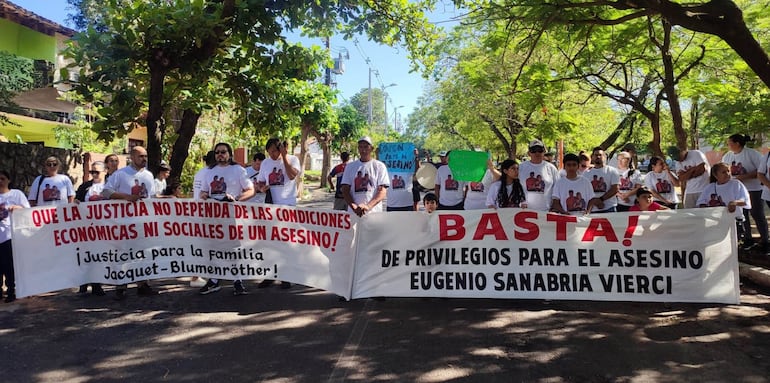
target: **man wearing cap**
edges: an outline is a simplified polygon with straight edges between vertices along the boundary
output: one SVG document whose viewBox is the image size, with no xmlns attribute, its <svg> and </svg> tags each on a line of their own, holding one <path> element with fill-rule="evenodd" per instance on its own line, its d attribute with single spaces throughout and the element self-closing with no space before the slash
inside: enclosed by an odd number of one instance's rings
<svg viewBox="0 0 770 383">
<path fill-rule="evenodd" d="M 348 206 L 348 211 L 362 216 L 370 212 L 382 212 L 382 207 L 381 201 L 386 197 L 387 189 L 390 185 L 390 181 L 386 166 L 381 162 L 373 158 L 372 154 L 374 150 L 371 138 L 364 136 L 358 142 L 359 159 L 347 165 L 343 174 L 341 185 L 343 196 Z"/>
<path fill-rule="evenodd" d="M 617 211 L 617 196 L 620 180 L 619 172 L 613 167 L 606 165 L 606 155 L 602 147 L 595 147 L 592 152 L 591 156 L 593 167 L 582 175 L 590 181 L 593 188 L 593 207 L 590 213 L 608 213 Z"/>
<path fill-rule="evenodd" d="M 710 168 L 705 154 L 698 150 L 684 150 L 680 151 L 677 149 L 674 153 L 672 150 L 672 157 L 675 161 L 674 168 L 679 180 L 683 193 L 683 208 L 697 208 L 696 202 L 702 192 L 710 182 Z"/>
<path fill-rule="evenodd" d="M 559 178 L 559 173 L 556 167 L 552 164 L 544 160 L 545 147 L 542 141 L 535 139 L 530 142 L 529 147 L 529 152 L 530 160 L 523 162 L 519 167 L 519 180 L 525 192 L 527 205 L 528 208 L 540 211 L 549 211 L 552 200 L 552 189 L 554 184 Z"/>
<path fill-rule="evenodd" d="M 448 159 L 452 152 L 441 151 L 440 156 L 441 160 L 444 165 L 437 170 L 434 192 L 438 200 L 438 210 L 464 210 L 464 206 L 466 183 L 456 180 L 448 164 Z"/>
<path fill-rule="evenodd" d="M 170 173 L 170 167 L 166 161 L 161 161 L 157 175 L 154 181 L 155 185 L 156 198 L 164 198 L 163 193 L 167 186 L 167 180 Z"/>
</svg>

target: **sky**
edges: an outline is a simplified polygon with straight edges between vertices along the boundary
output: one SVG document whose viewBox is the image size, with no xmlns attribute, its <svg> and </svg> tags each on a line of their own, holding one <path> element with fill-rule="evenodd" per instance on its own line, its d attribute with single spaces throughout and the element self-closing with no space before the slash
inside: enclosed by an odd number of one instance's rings
<svg viewBox="0 0 770 383">
<path fill-rule="evenodd" d="M 363 88 L 368 88 L 370 69 L 372 70 L 371 84 L 373 88 L 387 86 L 386 91 L 389 97 L 387 108 L 389 120 L 392 124 L 394 116 L 394 107 L 399 107 L 398 112 L 404 122 L 406 116 L 417 107 L 417 100 L 422 94 L 426 80 L 418 73 L 410 73 L 411 65 L 404 48 L 394 48 L 372 42 L 365 36 L 359 36 L 356 41 L 344 40 L 340 37 L 331 38 L 332 57 L 337 57 L 339 52 L 348 51 L 350 59 L 345 61 L 345 73 L 335 77 L 340 94 L 337 100 L 341 103 L 349 99 Z M 66 0 L 10 0 L 14 3 L 41 16 L 68 27 L 73 27 L 67 21 L 70 11 Z M 452 8 L 439 5 L 439 9 L 429 14 L 429 20 L 445 27 L 446 22 L 458 14 Z M 300 41 L 304 45 L 315 44 L 323 46 L 321 39 L 304 39 Z"/>
</svg>

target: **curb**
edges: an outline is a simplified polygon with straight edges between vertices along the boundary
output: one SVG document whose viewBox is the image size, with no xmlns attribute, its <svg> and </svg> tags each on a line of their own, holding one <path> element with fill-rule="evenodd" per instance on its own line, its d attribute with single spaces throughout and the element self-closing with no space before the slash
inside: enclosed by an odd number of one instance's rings
<svg viewBox="0 0 770 383">
<path fill-rule="evenodd" d="M 739 273 L 741 277 L 744 277 L 756 283 L 766 287 L 770 288 L 770 270 L 765 268 L 744 263 L 739 262 Z"/>
</svg>

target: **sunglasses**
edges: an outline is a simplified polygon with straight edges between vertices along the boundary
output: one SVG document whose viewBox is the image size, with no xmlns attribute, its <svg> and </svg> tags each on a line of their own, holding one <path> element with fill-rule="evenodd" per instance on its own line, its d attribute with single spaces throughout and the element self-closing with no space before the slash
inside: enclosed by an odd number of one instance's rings
<svg viewBox="0 0 770 383">
<path fill-rule="evenodd" d="M 230 153 L 226 150 L 219 150 L 214 152 L 217 154 L 228 154 Z"/>
<path fill-rule="evenodd" d="M 544 153 L 545 149 L 541 147 L 537 147 L 535 148 L 531 148 L 530 151 L 532 153 Z"/>
<path fill-rule="evenodd" d="M 92 170 L 88 172 L 90 173 L 88 174 L 98 174 L 101 172 L 99 171 Z"/>
<path fill-rule="evenodd" d="M 58 163 L 48 162 L 44 165 L 51 167 L 55 166 L 59 166 Z"/>
</svg>

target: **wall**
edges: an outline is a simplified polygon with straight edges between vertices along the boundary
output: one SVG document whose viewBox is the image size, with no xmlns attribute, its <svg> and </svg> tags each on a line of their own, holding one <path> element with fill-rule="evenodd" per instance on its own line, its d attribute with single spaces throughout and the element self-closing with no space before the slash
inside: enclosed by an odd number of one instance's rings
<svg viewBox="0 0 770 383">
<path fill-rule="evenodd" d="M 4 50 L 22 57 L 45 60 L 52 63 L 56 61 L 56 38 L 33 30 L 29 28 L 13 23 L 5 19 L 0 19 L 0 35 L 3 36 L 0 43 L 0 50 Z"/>
<path fill-rule="evenodd" d="M 27 193 L 29 187 L 37 176 L 42 173 L 42 164 L 47 157 L 53 155 L 59 158 L 64 165 L 59 172 L 69 174 L 75 188 L 82 182 L 83 175 L 82 168 L 82 158 L 79 151 L 72 150 L 31 145 L 0 142 L 0 168 L 11 173 L 12 181 L 12 188 L 19 189 Z"/>
</svg>

